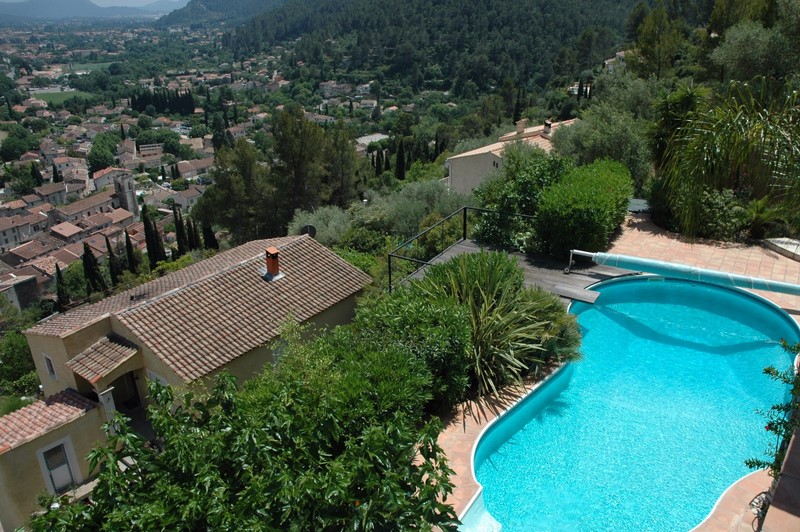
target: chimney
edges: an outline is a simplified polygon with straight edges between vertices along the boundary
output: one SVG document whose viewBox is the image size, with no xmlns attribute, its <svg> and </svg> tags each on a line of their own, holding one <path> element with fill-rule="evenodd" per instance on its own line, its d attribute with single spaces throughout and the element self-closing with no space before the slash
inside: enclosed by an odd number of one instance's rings
<svg viewBox="0 0 800 532">
<path fill-rule="evenodd" d="M 516 133 L 519 134 L 523 133 L 527 124 L 528 120 L 529 119 L 520 119 L 520 120 L 516 122 Z"/>
<path fill-rule="evenodd" d="M 552 122 L 551 120 L 545 120 L 544 124 L 543 133 L 545 135 L 550 135 L 551 132 Z"/>
<path fill-rule="evenodd" d="M 279 264 L 279 251 L 275 246 L 271 246 L 265 249 L 266 258 L 266 262 L 267 274 L 270 278 L 274 278 L 278 275 L 280 271 Z"/>
</svg>

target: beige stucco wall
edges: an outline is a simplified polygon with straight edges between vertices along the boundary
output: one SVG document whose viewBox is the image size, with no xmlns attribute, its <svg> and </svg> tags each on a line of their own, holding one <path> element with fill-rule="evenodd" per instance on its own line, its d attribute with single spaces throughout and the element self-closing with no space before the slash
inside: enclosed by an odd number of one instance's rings
<svg viewBox="0 0 800 532">
<path fill-rule="evenodd" d="M 36 452 L 53 446 L 55 442 L 69 436 L 74 450 L 75 461 L 78 465 L 79 473 L 73 472 L 74 477 L 80 482 L 88 479 L 90 473 L 88 463 L 85 458 L 88 452 L 100 441 L 106 440 L 101 428 L 104 419 L 100 408 L 95 408 L 73 421 L 20 446 L 0 454 L 0 528 L 9 531 L 28 522 L 30 514 L 39 509 L 36 503 L 37 496 L 48 491 Z"/>
<path fill-rule="evenodd" d="M 103 336 L 111 332 L 110 317 L 104 317 L 62 338 L 30 334 L 26 335 L 36 369 L 42 384 L 45 398 L 67 388 L 72 388 L 82 393 L 91 392 L 91 387 L 82 379 L 76 379 L 73 373 L 66 366 L 66 362 L 96 342 Z M 56 373 L 56 379 L 51 378 L 45 366 L 44 355 L 48 356 L 53 362 Z"/>
<path fill-rule="evenodd" d="M 450 158 L 447 162 L 449 166 L 449 183 L 451 190 L 465 194 L 469 194 L 490 174 L 498 170 L 502 167 L 502 158 L 490 152 L 467 156 Z"/>
</svg>

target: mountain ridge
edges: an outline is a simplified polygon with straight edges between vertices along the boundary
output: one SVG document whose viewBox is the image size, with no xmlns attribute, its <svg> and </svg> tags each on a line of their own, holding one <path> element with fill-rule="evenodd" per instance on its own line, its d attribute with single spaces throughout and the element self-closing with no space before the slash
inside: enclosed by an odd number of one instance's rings
<svg viewBox="0 0 800 532">
<path fill-rule="evenodd" d="M 176 10 L 161 18 L 158 23 L 163 26 L 186 25 L 190 24 L 218 22 L 233 23 L 241 23 L 283 5 L 288 0 L 190 0 L 183 8 Z"/>
<path fill-rule="evenodd" d="M 101 7 L 88 0 L 59 0 L 55 3 L 51 0 L 27 0 L 22 2 L 6 3 L 0 3 L 0 16 L 5 16 L 23 20 L 45 20 L 90 18 L 95 19 L 107 18 L 144 17 L 151 18 L 157 13 L 149 9 L 121 6 Z M 165 2 L 161 1 L 155 3 L 162 4 Z"/>
</svg>

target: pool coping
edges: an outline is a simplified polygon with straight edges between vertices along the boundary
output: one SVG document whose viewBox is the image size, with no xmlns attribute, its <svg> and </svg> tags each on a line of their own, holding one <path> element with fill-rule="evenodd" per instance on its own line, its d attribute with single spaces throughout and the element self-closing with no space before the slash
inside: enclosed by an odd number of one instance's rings
<svg viewBox="0 0 800 532">
<path fill-rule="evenodd" d="M 550 373 L 540 380 L 530 384 L 530 388 L 526 387 L 527 391 L 515 399 L 513 403 L 497 415 L 484 426 L 473 441 L 470 453 L 470 463 L 469 472 L 473 480 L 478 487 L 466 505 L 458 515 L 460 522 L 472 507 L 475 502 L 482 494 L 483 487 L 477 479 L 475 472 L 475 455 L 478 445 L 486 432 L 494 426 L 499 421 L 524 402 L 524 400 L 530 396 L 567 367 L 569 362 L 559 364 Z"/>
</svg>

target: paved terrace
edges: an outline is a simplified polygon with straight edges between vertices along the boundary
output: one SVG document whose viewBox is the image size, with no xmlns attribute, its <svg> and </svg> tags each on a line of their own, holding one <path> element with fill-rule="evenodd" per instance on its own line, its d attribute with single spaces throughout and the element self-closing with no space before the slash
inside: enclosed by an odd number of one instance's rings
<svg viewBox="0 0 800 532">
<path fill-rule="evenodd" d="M 684 264 L 710 269 L 792 283 L 800 285 L 800 263 L 761 246 L 699 241 L 693 242 L 654 226 L 647 215 L 631 215 L 609 252 Z M 455 486 L 449 501 L 460 516 L 479 488 L 471 469 L 471 451 L 475 441 L 484 427 L 517 400 L 526 390 L 505 390 L 500 396 L 467 403 L 460 406 L 439 437 L 439 443 L 445 450 L 454 473 L 451 478 Z M 721 497 L 711 515 L 694 530 L 706 532 L 740 532 L 756 530 L 758 525 L 749 505 L 752 499 L 769 488 L 772 479 L 763 471 L 746 476 L 735 484 Z M 566 262 L 547 259 L 530 259 L 517 255 L 527 283 L 540 285 L 564 296 L 580 296 L 583 289 L 592 283 L 631 272 L 610 267 L 578 264 L 568 276 L 563 273 Z M 789 503 L 777 511 L 774 504 L 766 519 L 763 531 L 800 530 L 800 500 L 795 495 L 794 508 Z M 778 305 L 800 322 L 800 297 L 753 290 Z M 454 246 L 435 261 L 443 261 L 456 254 L 478 251 L 478 245 L 468 241 Z M 794 458 L 800 463 L 800 451 Z"/>
</svg>

